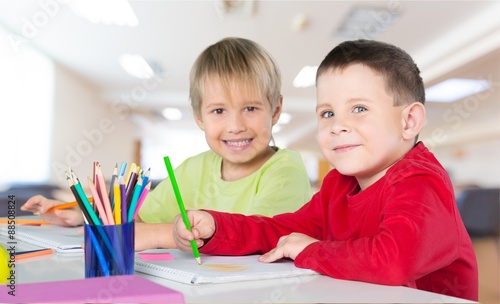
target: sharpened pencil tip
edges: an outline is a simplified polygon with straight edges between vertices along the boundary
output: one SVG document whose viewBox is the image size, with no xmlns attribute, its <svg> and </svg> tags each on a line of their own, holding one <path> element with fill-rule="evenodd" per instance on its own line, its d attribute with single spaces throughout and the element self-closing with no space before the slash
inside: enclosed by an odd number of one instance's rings
<svg viewBox="0 0 500 304">
<path fill-rule="evenodd" d="M 201 265 L 201 258 L 199 257 L 197 257 L 196 260 L 199 265 Z"/>
</svg>

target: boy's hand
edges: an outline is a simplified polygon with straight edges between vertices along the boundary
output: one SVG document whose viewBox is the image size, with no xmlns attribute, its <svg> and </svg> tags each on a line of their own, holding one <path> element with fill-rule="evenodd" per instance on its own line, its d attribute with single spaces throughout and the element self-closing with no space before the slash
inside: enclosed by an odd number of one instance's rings
<svg viewBox="0 0 500 304">
<path fill-rule="evenodd" d="M 212 237 L 215 232 L 215 223 L 213 217 L 207 211 L 199 211 L 191 210 L 186 212 L 191 225 L 192 231 L 189 231 L 186 227 L 182 219 L 181 215 L 178 215 L 174 218 L 173 235 L 174 240 L 178 248 L 182 251 L 187 252 L 192 251 L 190 241 L 194 239 L 198 247 L 205 245 L 203 239 L 208 239 Z"/>
<path fill-rule="evenodd" d="M 41 195 L 37 195 L 30 198 L 20 209 L 24 211 L 32 212 L 35 214 L 39 214 L 44 220 L 50 224 L 70 227 L 74 226 L 78 226 L 83 224 L 83 217 L 79 208 L 75 207 L 70 209 L 60 210 L 56 210 L 52 212 L 45 212 L 53 207 L 64 203 L 57 200 L 48 199 Z"/>
<path fill-rule="evenodd" d="M 290 235 L 284 236 L 280 238 L 276 247 L 270 251 L 264 254 L 259 257 L 259 261 L 268 263 L 273 262 L 282 258 L 290 258 L 294 260 L 299 253 L 303 251 L 306 247 L 312 243 L 319 241 L 304 234 L 298 233 L 291 233 Z"/>
</svg>

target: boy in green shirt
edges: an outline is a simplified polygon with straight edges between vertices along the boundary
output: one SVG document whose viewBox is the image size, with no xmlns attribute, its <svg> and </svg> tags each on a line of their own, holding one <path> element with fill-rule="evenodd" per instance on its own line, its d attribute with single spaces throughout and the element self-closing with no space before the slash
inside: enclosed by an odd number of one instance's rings
<svg viewBox="0 0 500 304">
<path fill-rule="evenodd" d="M 226 38 L 210 46 L 202 52 L 192 67 L 190 78 L 190 98 L 196 122 L 205 135 L 210 150 L 185 160 L 175 171 L 176 176 L 185 205 L 189 209 L 206 208 L 248 214 L 272 215 L 296 210 L 309 200 L 312 194 L 307 174 L 299 154 L 294 151 L 271 146 L 272 128 L 277 122 L 282 111 L 281 79 L 280 70 L 271 55 L 257 43 L 243 38 Z M 136 225 L 136 250 L 155 248 L 173 248 L 172 229 L 173 217 L 179 212 L 168 177 L 152 190 L 140 210 Z M 48 222 L 65 226 L 83 225 L 83 219 L 78 208 L 43 213 L 48 209 L 62 202 L 47 199 L 41 196 L 35 196 L 27 201 L 22 210 L 37 212 Z"/>
</svg>

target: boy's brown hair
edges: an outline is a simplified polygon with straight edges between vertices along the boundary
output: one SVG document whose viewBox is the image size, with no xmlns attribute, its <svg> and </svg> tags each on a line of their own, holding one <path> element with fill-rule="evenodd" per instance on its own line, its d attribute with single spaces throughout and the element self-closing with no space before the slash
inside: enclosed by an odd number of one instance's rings
<svg viewBox="0 0 500 304">
<path fill-rule="evenodd" d="M 321 63 L 317 71 L 316 81 L 320 75 L 329 70 L 339 69 L 343 69 L 353 64 L 361 64 L 371 68 L 384 77 L 387 92 L 393 96 L 395 106 L 410 104 L 414 102 L 418 102 L 425 103 L 425 91 L 422 79 L 420 75 L 420 71 L 410 55 L 400 48 L 387 43 L 371 40 L 359 39 L 361 40 L 346 41 L 340 44 L 330 51 Z"/>
<path fill-rule="evenodd" d="M 190 77 L 190 96 L 191 104 L 194 114 L 200 117 L 200 108 L 203 97 L 204 87 L 207 80 L 213 77 L 218 77 L 227 93 L 230 87 L 235 82 L 239 85 L 243 85 L 243 89 L 254 88 L 264 97 L 269 101 L 273 110 L 279 103 L 281 92 L 281 73 L 277 64 L 271 55 L 260 45 L 250 40 L 242 38 L 231 37 L 223 39 L 204 50 L 199 56 L 192 67 Z"/>
</svg>

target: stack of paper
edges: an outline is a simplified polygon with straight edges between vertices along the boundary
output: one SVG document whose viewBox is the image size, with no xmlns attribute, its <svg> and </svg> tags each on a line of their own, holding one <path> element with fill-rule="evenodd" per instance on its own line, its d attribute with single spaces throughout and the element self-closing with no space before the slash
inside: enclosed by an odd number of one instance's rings
<svg viewBox="0 0 500 304">
<path fill-rule="evenodd" d="M 64 227 L 52 225 L 31 226 L 27 225 L 16 225 L 14 229 L 10 231 L 9 230 L 7 225 L 0 225 L 0 234 L 9 237 L 14 236 L 15 240 L 18 240 L 44 248 L 51 248 L 60 253 L 83 253 L 83 246 L 84 238 L 81 227 Z"/>
</svg>

